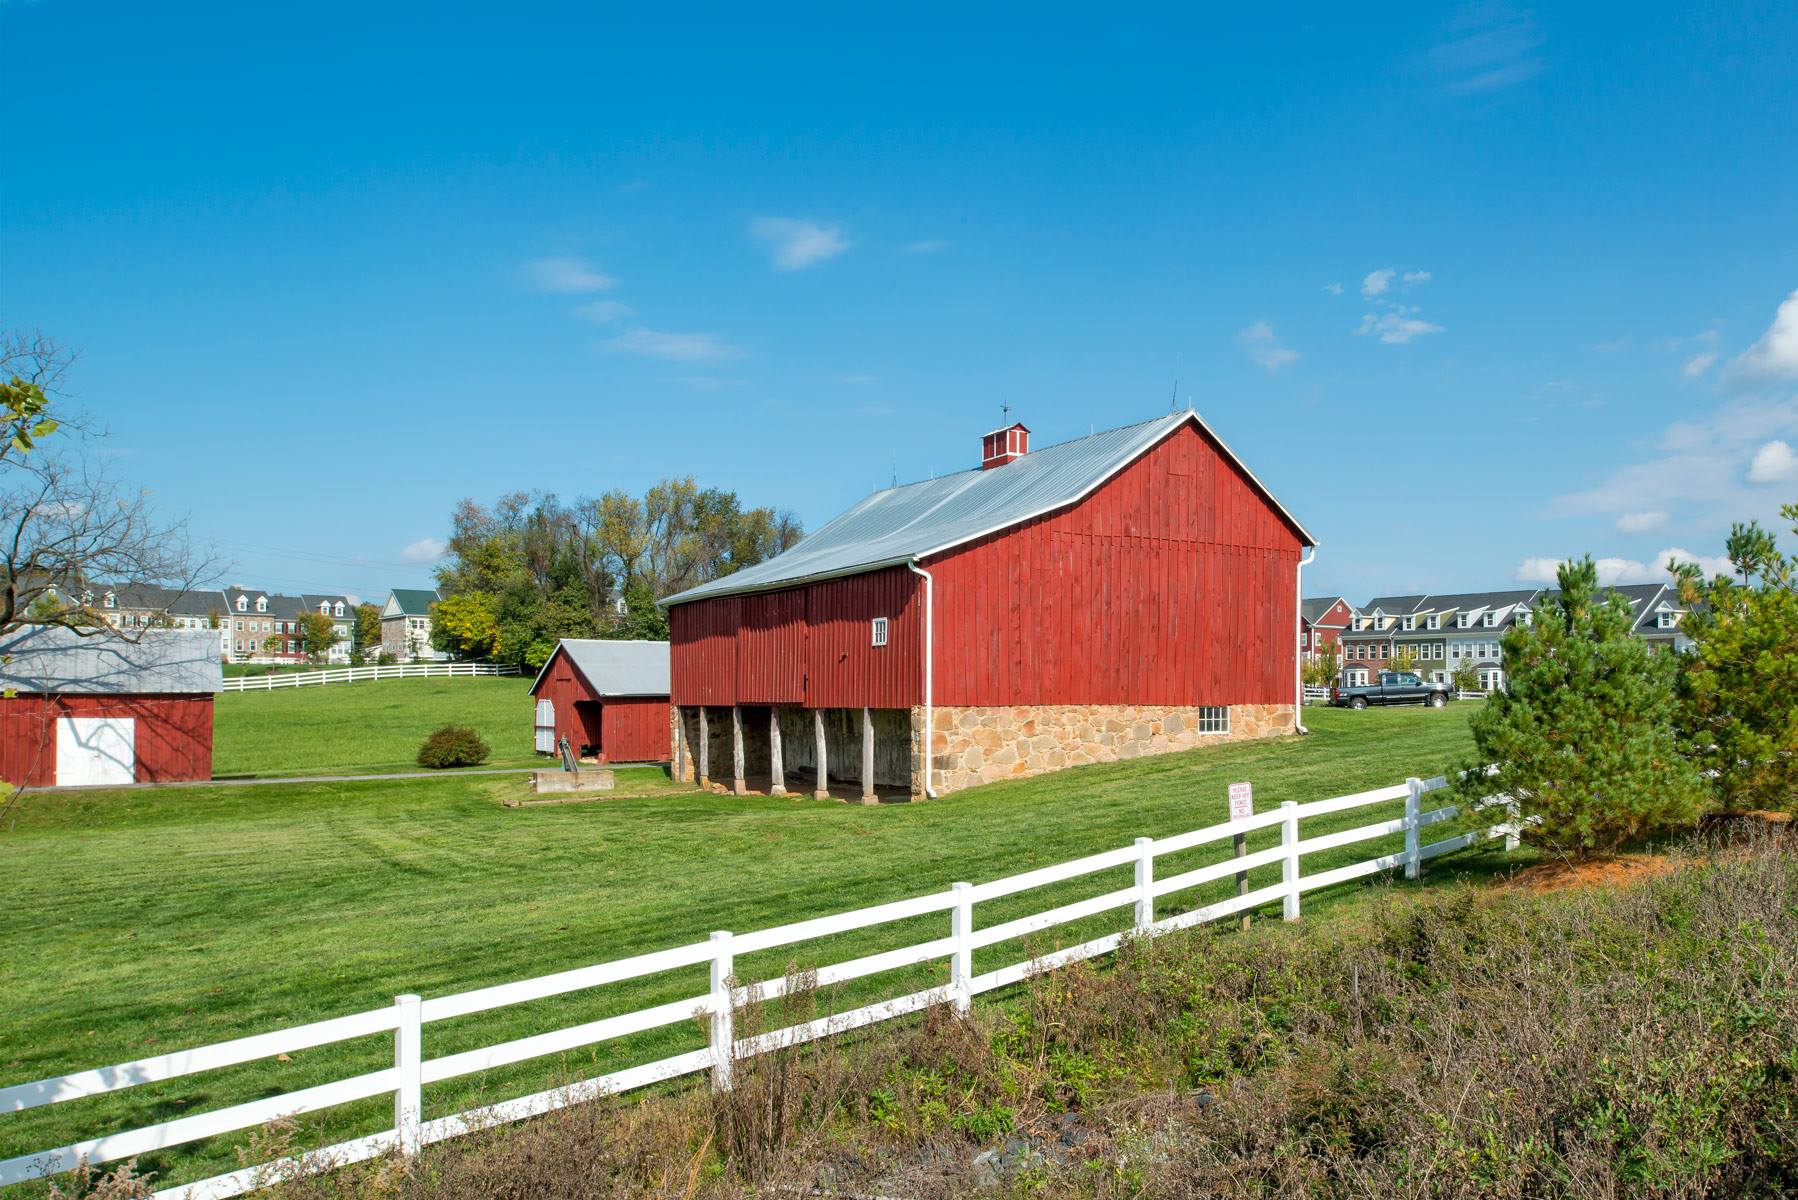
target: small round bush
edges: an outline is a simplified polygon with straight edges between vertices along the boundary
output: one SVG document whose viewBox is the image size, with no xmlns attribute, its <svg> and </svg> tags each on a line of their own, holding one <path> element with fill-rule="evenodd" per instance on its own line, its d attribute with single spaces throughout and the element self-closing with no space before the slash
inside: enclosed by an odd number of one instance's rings
<svg viewBox="0 0 1798 1200">
<path fill-rule="evenodd" d="M 445 725 L 431 733 L 420 747 L 417 756 L 419 765 L 429 768 L 446 768 L 478 765 L 486 760 L 491 749 L 472 728 L 454 725 Z"/>
</svg>

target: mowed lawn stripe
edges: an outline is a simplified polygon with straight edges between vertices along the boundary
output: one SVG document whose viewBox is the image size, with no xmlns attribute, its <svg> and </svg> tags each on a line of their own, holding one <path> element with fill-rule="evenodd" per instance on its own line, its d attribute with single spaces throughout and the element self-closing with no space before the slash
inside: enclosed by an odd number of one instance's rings
<svg viewBox="0 0 1798 1200">
<path fill-rule="evenodd" d="M 1315 799 L 1445 770 L 1471 753 L 1464 708 L 1306 714 L 1315 735 L 1110 764 L 968 791 L 925 804 L 871 809 L 810 800 L 720 797 L 691 793 L 522 810 L 502 809 L 496 797 L 516 781 L 475 778 L 24 798 L 0 847 L 22 893 L 0 918 L 10 945 L 33 948 L 12 981 L 0 1031 L 6 1084 L 384 1005 L 399 991 L 440 995 L 694 941 L 716 927 L 746 931 L 1004 875 L 1223 820 L 1228 782 L 1253 780 L 1258 807 Z M 391 1055 L 373 1042 L 238 1069 L 0 1121 L 3 1153 L 24 1153 L 75 1135 L 194 1110 L 174 1101 L 204 1095 L 204 1107 L 320 1081 Z M 432 1056 L 704 991 L 702 970 L 435 1025 L 426 1031 Z M 802 948 L 805 961 L 833 961 L 946 932 L 946 920 L 927 919 Z M 981 926 L 1123 885 L 1126 871 L 981 906 Z M 619 1047 L 571 1054 L 564 1067 L 615 1066 L 699 1044 L 697 1029 L 681 1027 Z M 232 1165 L 223 1139 L 158 1161 L 182 1179 Z M 487 1081 L 489 1099 L 537 1087 L 559 1064 L 539 1060 Z M 378 1129 L 383 1108 L 373 1103 L 319 1121 L 321 1137 Z M 846 990 L 844 1004 L 934 980 L 935 966 Z M 431 1090 L 431 1113 L 468 1102 L 482 1085 L 477 1080 Z M 1365 843 L 1307 861 L 1307 871 L 1368 857 L 1392 843 Z M 744 978 L 777 976 L 790 951 L 776 951 L 738 964 Z M 1384 812 L 1362 810 L 1306 825 L 1306 834 L 1367 823 Z M 1063 943 L 1119 926 L 1128 910 L 1050 936 Z M 1020 958 L 1016 944 L 981 953 L 977 970 Z M 1228 855 L 1227 844 L 1195 853 L 1163 874 Z M 1278 880 L 1277 866 L 1255 876 L 1256 884 Z"/>
</svg>

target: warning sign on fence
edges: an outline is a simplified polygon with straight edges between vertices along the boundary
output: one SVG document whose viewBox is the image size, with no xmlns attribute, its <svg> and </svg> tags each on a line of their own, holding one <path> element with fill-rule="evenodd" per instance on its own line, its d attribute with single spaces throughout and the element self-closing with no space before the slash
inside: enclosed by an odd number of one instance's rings
<svg viewBox="0 0 1798 1200">
<path fill-rule="evenodd" d="M 1248 782 L 1231 783 L 1228 788 L 1229 814 L 1230 820 L 1238 820 L 1252 816 L 1254 812 L 1253 804 L 1252 785 Z"/>
</svg>

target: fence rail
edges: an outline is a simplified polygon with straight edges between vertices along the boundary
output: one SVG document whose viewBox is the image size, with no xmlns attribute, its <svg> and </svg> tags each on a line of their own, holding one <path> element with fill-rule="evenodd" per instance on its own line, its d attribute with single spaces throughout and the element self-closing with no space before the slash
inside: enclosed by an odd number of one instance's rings
<svg viewBox="0 0 1798 1200">
<path fill-rule="evenodd" d="M 1396 868 L 1415 879 L 1423 862 L 1501 836 L 1507 850 L 1516 847 L 1521 826 L 1515 806 L 1501 797 L 1481 804 L 1507 808 L 1506 822 L 1425 843 L 1423 831 L 1461 815 L 1454 803 L 1425 811 L 1422 798 L 1447 785 L 1440 776 L 1279 808 L 1160 839 L 1140 838 L 1128 846 L 976 885 L 958 881 L 942 892 L 741 934 L 719 930 L 704 941 L 531 979 L 427 999 L 397 995 L 394 1005 L 273 1032 L 0 1089 L 0 1112 L 27 1110 L 390 1031 L 394 1039 L 393 1067 L 0 1161 L 0 1186 L 261 1126 L 269 1121 L 383 1094 L 394 1097 L 393 1128 L 296 1156 L 158 1191 L 158 1200 L 222 1200 L 275 1182 L 290 1172 L 354 1163 L 387 1154 L 416 1155 L 427 1144 L 667 1079 L 709 1071 L 714 1088 L 729 1089 L 737 1060 L 835 1035 L 944 1003 L 966 1014 L 974 996 L 1070 963 L 1113 952 L 1128 937 L 1157 935 L 1279 902 L 1284 920 L 1298 920 L 1304 894 Z M 947 961 L 950 982 L 753 1037 L 735 1037 L 734 1012 L 749 1002 L 785 994 L 785 978 L 744 985 L 735 977 L 735 957 L 942 912 L 950 915 L 948 936 L 821 967 L 814 974 L 821 987 L 931 961 Z M 434 1120 L 423 1120 L 423 1086 L 687 1021 L 707 1017 L 709 1047 Z M 700 965 L 710 964 L 710 984 L 705 993 L 594 1021 L 435 1058 L 424 1057 L 423 1026 L 434 1022 Z M 1134 868 L 1131 886 L 983 928 L 975 927 L 978 904 L 1123 867 Z M 1132 910 L 1127 923 L 1116 932 L 983 973 L 973 973 L 973 951 L 1120 909 Z M 1274 863 L 1281 866 L 1280 882 L 1157 920 L 1158 899 Z M 1158 858 L 1278 826 L 1279 845 L 1236 856 L 1159 879 Z M 1399 851 L 1306 876 L 1304 855 L 1403 833 Z M 1403 801 L 1403 815 L 1309 837 L 1301 836 L 1305 819 Z"/>
<path fill-rule="evenodd" d="M 522 673 L 517 665 L 463 662 L 418 663 L 332 668 L 309 672 L 275 673 L 258 676 L 239 676 L 223 679 L 223 691 L 247 691 L 389 679 L 414 678 L 513 676 Z"/>
</svg>

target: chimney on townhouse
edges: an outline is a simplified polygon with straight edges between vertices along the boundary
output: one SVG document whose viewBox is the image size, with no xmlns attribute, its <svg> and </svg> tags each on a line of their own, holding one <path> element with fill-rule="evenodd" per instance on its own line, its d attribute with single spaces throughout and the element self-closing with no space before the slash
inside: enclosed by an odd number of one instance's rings
<svg viewBox="0 0 1798 1200">
<path fill-rule="evenodd" d="M 1029 429 L 1020 422 L 988 433 L 983 436 L 981 465 L 983 470 L 1002 466 L 1029 453 Z"/>
</svg>

